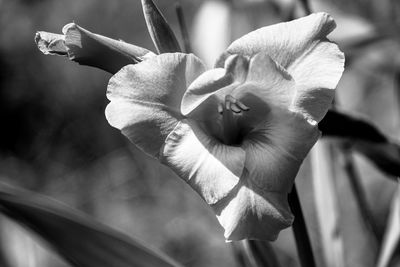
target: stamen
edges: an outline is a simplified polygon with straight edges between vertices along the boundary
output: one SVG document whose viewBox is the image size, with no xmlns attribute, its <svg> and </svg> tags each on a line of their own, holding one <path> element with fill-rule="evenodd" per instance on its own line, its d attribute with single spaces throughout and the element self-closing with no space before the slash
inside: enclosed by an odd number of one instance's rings
<svg viewBox="0 0 400 267">
<path fill-rule="evenodd" d="M 233 112 L 239 114 L 237 113 L 241 113 L 242 110 L 241 110 L 237 104 L 233 103 L 232 102 L 230 108 Z"/>
<path fill-rule="evenodd" d="M 236 101 L 238 102 L 236 103 L 241 110 L 246 111 L 250 110 L 251 109 L 240 101 Z"/>
<path fill-rule="evenodd" d="M 218 109 L 218 113 L 222 115 L 223 113 L 224 107 L 222 103 L 220 103 L 217 108 Z"/>
<path fill-rule="evenodd" d="M 223 139 L 224 143 L 229 144 L 236 144 L 239 140 L 240 130 L 238 127 L 237 119 L 242 115 L 242 111 L 248 111 L 249 107 L 244 104 L 231 95 L 225 95 L 225 102 L 218 105 L 218 112 L 222 115 L 223 127 Z"/>
</svg>

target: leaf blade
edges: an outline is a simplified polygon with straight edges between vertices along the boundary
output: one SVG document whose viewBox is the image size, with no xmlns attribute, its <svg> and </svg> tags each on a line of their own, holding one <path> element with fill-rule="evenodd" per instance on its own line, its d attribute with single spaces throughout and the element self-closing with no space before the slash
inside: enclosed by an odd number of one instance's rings
<svg viewBox="0 0 400 267">
<path fill-rule="evenodd" d="M 82 214 L 58 202 L 39 195 L 30 193 L 26 191 L 0 186 L 0 211 L 20 224 L 35 232 L 41 237 L 65 259 L 74 266 L 86 267 L 103 266 L 129 267 L 134 266 L 181 266 L 162 253 L 155 250 L 109 227 L 97 222 Z"/>
<path fill-rule="evenodd" d="M 393 197 L 391 208 L 387 226 L 383 243 L 377 263 L 377 267 L 385 267 L 389 266 L 391 259 L 393 256 L 397 247 L 400 245 L 400 183 L 396 186 L 398 187 Z"/>
</svg>

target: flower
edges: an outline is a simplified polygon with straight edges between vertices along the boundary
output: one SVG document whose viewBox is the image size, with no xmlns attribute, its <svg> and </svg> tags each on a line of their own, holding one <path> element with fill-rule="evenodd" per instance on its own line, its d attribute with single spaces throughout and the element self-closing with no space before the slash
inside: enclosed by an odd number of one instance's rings
<svg viewBox="0 0 400 267">
<path fill-rule="evenodd" d="M 254 239 L 275 240 L 281 230 L 292 225 L 293 219 L 287 199 L 300 165 L 319 137 L 318 123 L 325 115 L 332 102 L 335 89 L 344 69 L 344 56 L 336 44 L 329 41 L 327 35 L 336 27 L 333 19 L 327 13 L 317 13 L 295 20 L 258 29 L 234 41 L 217 60 L 214 68 L 207 71 L 201 60 L 193 54 L 175 53 L 164 53 L 157 55 L 146 49 L 92 33 L 73 23 L 64 26 L 63 35 L 42 32 L 38 32 L 35 39 L 42 53 L 66 56 L 80 64 L 97 67 L 115 75 L 109 81 L 107 95 L 110 102 L 106 109 L 106 117 L 111 125 L 121 130 L 136 146 L 172 169 L 196 191 L 214 210 L 228 240 Z M 164 21 L 149 1 L 142 1 L 145 14 L 156 15 L 156 19 L 147 21 L 157 48 L 161 53 L 180 48 L 171 36 L 164 45 L 162 35 L 170 36 L 170 32 Z M 163 25 L 160 35 L 154 22 Z"/>
<path fill-rule="evenodd" d="M 171 168 L 197 192 L 214 210 L 228 240 L 254 239 L 275 240 L 281 230 L 291 225 L 293 217 L 287 202 L 287 195 L 290 191 L 301 163 L 320 135 L 317 124 L 325 115 L 332 102 L 335 89 L 344 69 L 344 56 L 337 46 L 325 37 L 336 27 L 333 20 L 327 13 L 318 13 L 289 22 L 261 28 L 244 36 L 232 43 L 217 61 L 214 69 L 206 70 L 202 61 L 193 54 L 171 53 L 153 55 L 134 65 L 125 66 L 111 78 L 108 85 L 107 96 L 111 102 L 106 109 L 106 116 L 110 124 L 117 128 L 142 150 Z"/>
</svg>

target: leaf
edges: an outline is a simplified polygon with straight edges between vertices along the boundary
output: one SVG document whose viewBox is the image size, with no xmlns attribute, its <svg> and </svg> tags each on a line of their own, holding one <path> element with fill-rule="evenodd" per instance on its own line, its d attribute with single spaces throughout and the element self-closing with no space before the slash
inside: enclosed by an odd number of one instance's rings
<svg viewBox="0 0 400 267">
<path fill-rule="evenodd" d="M 312 177 L 313 183 L 312 192 L 316 209 L 313 216 L 317 218 L 319 230 L 314 240 L 318 247 L 322 252 L 324 262 L 319 264 L 322 266 L 341 266 L 364 267 L 373 266 L 375 260 L 377 249 L 377 241 L 369 226 L 365 221 L 359 205 L 356 193 L 351 185 L 350 174 L 343 168 L 344 156 L 343 152 L 347 153 L 350 151 L 342 151 L 337 149 L 337 143 L 333 143 L 326 140 L 321 140 L 313 149 L 311 153 L 312 163 Z"/>
<path fill-rule="evenodd" d="M 139 241 L 135 240 L 80 213 L 52 199 L 27 191 L 11 188 L 0 184 L 0 211 L 18 223 L 35 232 L 42 238 L 56 251 L 69 262 L 74 266 L 85 267 L 103 267 L 164 266 L 181 266 L 162 253 L 148 247 Z"/>
<path fill-rule="evenodd" d="M 357 141 L 352 144 L 353 149 L 360 153 L 369 159 L 377 167 L 382 171 L 389 175 L 393 178 L 400 175 L 400 145 L 396 143 L 392 142 L 380 143 L 374 143 L 361 141 Z"/>
<path fill-rule="evenodd" d="M 158 52 L 161 53 L 167 53 L 180 52 L 182 51 L 176 38 L 175 35 L 164 17 L 155 4 L 152 0 L 142 0 L 143 13 L 145 18 L 149 33 Z"/>
<path fill-rule="evenodd" d="M 350 138 L 367 141 L 374 142 L 378 142 L 382 143 L 387 141 L 387 139 L 376 127 L 366 120 L 360 119 L 340 111 L 334 110 L 329 110 L 326 115 L 319 124 L 319 128 L 322 132 L 324 137 L 333 137 Z"/>
<path fill-rule="evenodd" d="M 389 266 L 390 262 L 396 251 L 400 245 L 400 183 L 397 184 L 397 190 L 394 195 L 393 198 L 388 221 L 385 234 L 383 243 L 378 260 L 377 267 L 385 267 Z"/>
<path fill-rule="evenodd" d="M 329 110 L 326 116 L 318 125 L 323 134 L 323 137 L 336 137 L 344 139 L 346 145 L 366 157 L 378 168 L 385 173 L 393 177 L 400 176 L 400 145 L 386 137 L 379 129 L 370 122 L 364 119 L 357 118 L 348 114 L 335 110 Z"/>
<path fill-rule="evenodd" d="M 340 216 L 339 206 L 337 194 L 334 183 L 334 168 L 331 163 L 334 162 L 328 142 L 322 140 L 317 143 L 311 151 L 312 171 L 312 181 L 313 185 L 312 190 L 314 195 L 315 205 L 315 214 L 319 227 L 318 238 L 314 244 L 323 252 L 320 258 L 323 262 L 323 263 L 316 264 L 323 266 L 341 267 L 345 265 L 344 261 L 343 238 L 339 230 L 340 226 L 339 218 Z"/>
</svg>

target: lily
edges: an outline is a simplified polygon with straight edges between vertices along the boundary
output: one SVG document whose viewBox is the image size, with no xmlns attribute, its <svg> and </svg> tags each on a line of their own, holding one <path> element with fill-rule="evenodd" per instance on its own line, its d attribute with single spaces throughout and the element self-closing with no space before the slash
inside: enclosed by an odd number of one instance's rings
<svg viewBox="0 0 400 267">
<path fill-rule="evenodd" d="M 335 89 L 344 69 L 344 56 L 335 43 L 330 42 L 327 36 L 336 26 L 334 21 L 327 13 L 316 13 L 299 19 L 258 29 L 234 41 L 217 60 L 214 68 L 207 70 L 202 61 L 193 54 L 177 53 L 164 53 L 157 55 L 146 50 L 140 50 L 140 57 L 135 57 L 134 64 L 124 66 L 117 73 L 114 67 L 111 72 L 116 74 L 110 79 L 107 89 L 107 96 L 110 102 L 106 109 L 106 117 L 110 124 L 118 129 L 143 151 L 171 168 L 199 194 L 212 208 L 225 231 L 224 235 L 227 241 L 247 239 L 275 240 L 281 230 L 290 226 L 294 219 L 286 200 L 302 162 L 319 137 L 318 123 L 325 115 L 332 103 Z M 67 49 L 59 49 L 59 54 L 69 53 L 74 49 L 68 49 L 67 38 L 58 36 L 50 36 L 56 40 L 64 39 Z M 120 51 L 119 46 L 128 46 L 123 42 L 115 40 L 114 51 Z M 80 30 L 81 35 L 88 34 L 71 24 L 64 30 Z M 138 52 L 137 48 L 127 47 Z M 101 62 L 102 69 L 107 65 Z M 55 47 L 59 42 L 53 41 Z"/>
</svg>

